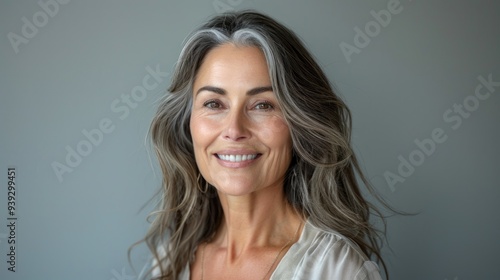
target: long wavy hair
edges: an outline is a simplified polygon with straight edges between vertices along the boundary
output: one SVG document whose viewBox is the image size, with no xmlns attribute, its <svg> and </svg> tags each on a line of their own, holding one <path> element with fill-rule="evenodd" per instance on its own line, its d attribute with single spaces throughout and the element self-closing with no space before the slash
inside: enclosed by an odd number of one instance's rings
<svg viewBox="0 0 500 280">
<path fill-rule="evenodd" d="M 230 43 L 241 46 L 254 46 L 259 48 L 265 56 L 273 89 L 290 130 L 293 146 L 293 157 L 285 178 L 284 190 L 287 201 L 316 227 L 339 232 L 356 243 L 367 256 L 381 262 L 387 275 L 386 267 L 379 252 L 384 233 L 370 223 L 369 218 L 374 214 L 384 220 L 380 212 L 362 196 L 360 186 L 366 187 L 370 193 L 379 198 L 363 174 L 350 144 L 351 124 L 351 114 L 345 103 L 335 94 L 327 78 L 313 57 L 293 32 L 268 16 L 252 11 L 243 11 L 223 14 L 214 17 L 189 36 L 180 54 L 168 93 L 162 98 L 150 128 L 151 140 L 163 174 L 162 188 L 159 194 L 159 209 L 152 214 L 154 218 L 144 240 L 152 252 L 156 264 L 150 269 L 159 271 L 159 279 L 177 279 L 184 268 L 193 261 L 197 246 L 209 238 L 219 228 L 223 215 L 221 206 L 215 188 L 209 186 L 200 174 L 195 160 L 189 122 L 192 104 L 192 86 L 198 70 L 208 52 L 220 45 Z"/>
</svg>

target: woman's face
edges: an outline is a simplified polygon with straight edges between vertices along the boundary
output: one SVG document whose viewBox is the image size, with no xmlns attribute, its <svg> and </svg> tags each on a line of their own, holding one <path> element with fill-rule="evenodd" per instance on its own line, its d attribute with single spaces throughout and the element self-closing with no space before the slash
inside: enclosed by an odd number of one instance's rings
<svg viewBox="0 0 500 280">
<path fill-rule="evenodd" d="M 282 187 L 284 176 L 291 160 L 292 146 L 290 132 L 271 86 L 271 83 L 264 55 L 257 47 L 238 47 L 232 44 L 224 44 L 213 49 L 206 55 L 194 81 L 193 94 L 193 105 L 190 126 L 196 162 L 203 177 L 221 193 L 237 196 L 247 194 L 269 187 Z"/>
</svg>

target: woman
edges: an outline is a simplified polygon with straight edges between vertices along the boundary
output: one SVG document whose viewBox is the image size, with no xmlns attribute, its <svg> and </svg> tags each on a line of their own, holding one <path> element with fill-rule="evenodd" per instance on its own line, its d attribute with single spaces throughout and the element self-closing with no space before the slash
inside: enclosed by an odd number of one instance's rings
<svg viewBox="0 0 500 280">
<path fill-rule="evenodd" d="M 254 12 L 246 11 L 216 16 L 189 37 L 180 55 L 169 91 L 161 103 L 151 126 L 151 136 L 163 174 L 161 204 L 145 240 L 152 251 L 156 261 L 152 269 L 155 279 L 380 279 L 378 268 L 368 257 L 374 257 L 381 261 L 377 232 L 369 222 L 370 212 L 379 213 L 362 196 L 355 176 L 356 172 L 370 191 L 350 146 L 350 111 L 334 93 L 325 75 L 294 33 L 267 16 Z"/>
</svg>

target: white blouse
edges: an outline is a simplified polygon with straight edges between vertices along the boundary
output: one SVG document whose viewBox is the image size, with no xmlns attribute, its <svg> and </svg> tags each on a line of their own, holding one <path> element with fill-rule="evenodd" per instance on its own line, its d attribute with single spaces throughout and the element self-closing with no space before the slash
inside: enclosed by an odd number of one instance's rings
<svg viewBox="0 0 500 280">
<path fill-rule="evenodd" d="M 270 279 L 273 280 L 281 279 L 300 280 L 333 279 L 338 280 L 381 280 L 377 264 L 368 259 L 355 243 L 338 233 L 323 230 L 316 227 L 307 221 L 302 232 L 300 239 L 294 244 L 290 248 L 278 265 Z"/>
<path fill-rule="evenodd" d="M 298 241 L 291 246 L 278 265 L 269 279 L 274 280 L 320 280 L 324 279 L 345 280 L 382 280 L 377 264 L 368 259 L 355 243 L 338 233 L 323 230 L 316 227 L 306 221 L 304 228 Z M 180 280 L 189 280 L 190 276 L 189 265 L 187 265 L 182 272 L 180 276 Z"/>
</svg>

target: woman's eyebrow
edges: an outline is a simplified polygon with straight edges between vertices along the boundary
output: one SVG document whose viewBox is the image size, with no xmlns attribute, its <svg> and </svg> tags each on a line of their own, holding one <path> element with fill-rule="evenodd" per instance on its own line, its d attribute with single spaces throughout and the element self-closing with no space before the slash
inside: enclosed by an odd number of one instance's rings
<svg viewBox="0 0 500 280">
<path fill-rule="evenodd" d="M 251 89 L 248 92 L 247 90 L 247 95 L 255 95 L 260 93 L 265 92 L 271 91 L 272 93 L 273 89 L 272 86 L 265 86 L 263 87 L 258 87 Z"/>
<path fill-rule="evenodd" d="M 202 91 L 208 91 L 216 93 L 221 95 L 225 95 L 226 93 L 227 92 L 223 89 L 218 87 L 212 86 L 204 86 L 197 90 L 196 95 L 200 93 Z M 262 87 L 258 87 L 248 90 L 246 94 L 249 95 L 255 95 L 264 92 L 270 91 L 272 92 L 273 90 L 272 86 L 264 86 Z"/>
<path fill-rule="evenodd" d="M 227 92 L 223 89 L 218 87 L 210 86 L 204 86 L 197 90 L 196 95 L 197 95 L 202 91 L 210 91 L 218 94 L 225 95 L 226 93 Z"/>
</svg>

